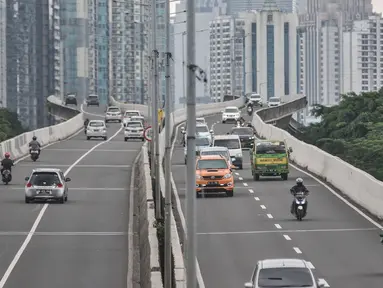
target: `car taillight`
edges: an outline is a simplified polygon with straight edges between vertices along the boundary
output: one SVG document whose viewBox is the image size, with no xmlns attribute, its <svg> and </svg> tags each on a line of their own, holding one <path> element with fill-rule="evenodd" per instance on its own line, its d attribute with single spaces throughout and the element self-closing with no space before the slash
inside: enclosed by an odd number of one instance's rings
<svg viewBox="0 0 383 288">
<path fill-rule="evenodd" d="M 58 188 L 62 188 L 64 186 L 60 183 L 58 183 L 57 186 Z"/>
<path fill-rule="evenodd" d="M 32 185 L 29 181 L 26 185 L 26 187 L 30 188 L 31 186 L 32 188 Z"/>
</svg>

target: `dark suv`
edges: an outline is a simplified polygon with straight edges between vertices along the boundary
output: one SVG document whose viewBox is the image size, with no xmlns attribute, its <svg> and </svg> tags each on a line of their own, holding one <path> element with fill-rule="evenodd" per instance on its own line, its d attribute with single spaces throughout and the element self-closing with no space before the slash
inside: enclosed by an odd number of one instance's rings
<svg viewBox="0 0 383 288">
<path fill-rule="evenodd" d="M 99 107 L 99 99 L 97 95 L 89 95 L 86 101 L 87 106 L 95 106 Z"/>
<path fill-rule="evenodd" d="M 74 94 L 69 94 L 71 95 L 67 95 L 65 101 L 65 105 L 70 105 L 68 104 L 76 105 L 77 107 L 77 102 L 76 95 Z"/>
</svg>

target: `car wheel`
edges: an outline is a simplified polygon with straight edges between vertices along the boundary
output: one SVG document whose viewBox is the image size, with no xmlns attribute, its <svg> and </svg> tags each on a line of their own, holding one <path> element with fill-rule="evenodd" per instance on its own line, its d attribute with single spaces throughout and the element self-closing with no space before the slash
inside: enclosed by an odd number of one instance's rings
<svg viewBox="0 0 383 288">
<path fill-rule="evenodd" d="M 259 174 L 255 174 L 254 173 L 253 178 L 255 181 L 259 181 L 260 177 L 260 175 Z"/>
<path fill-rule="evenodd" d="M 145 140 L 144 138 L 141 139 L 143 143 Z"/>
<path fill-rule="evenodd" d="M 240 170 L 243 170 L 243 165 L 242 164 L 238 166 L 239 171 Z"/>
<path fill-rule="evenodd" d="M 59 197 L 58 201 L 60 204 L 64 204 L 65 202 L 65 197 L 64 196 L 60 198 Z"/>
<path fill-rule="evenodd" d="M 66 195 L 64 200 L 65 200 L 66 203 L 68 200 L 68 195 Z"/>
<path fill-rule="evenodd" d="M 121 121 L 123 120 L 118 120 L 119 123 L 123 122 Z"/>
<path fill-rule="evenodd" d="M 197 198 L 201 198 L 202 196 L 200 192 L 197 192 L 196 194 Z"/>
<path fill-rule="evenodd" d="M 234 191 L 232 190 L 228 191 L 226 193 L 227 198 L 228 197 L 233 197 Z"/>
<path fill-rule="evenodd" d="M 31 198 L 27 197 L 25 197 L 25 203 L 27 203 L 27 204 L 31 202 Z"/>
<path fill-rule="evenodd" d="M 225 124 L 226 121 L 223 121 L 222 119 L 222 124 Z"/>
<path fill-rule="evenodd" d="M 125 137 L 124 140 L 126 143 L 128 140 L 128 138 Z"/>
<path fill-rule="evenodd" d="M 103 138 L 106 142 L 107 138 L 107 137 L 103 137 Z"/>
<path fill-rule="evenodd" d="M 92 138 L 88 136 L 87 139 L 88 140 L 90 140 Z"/>
</svg>

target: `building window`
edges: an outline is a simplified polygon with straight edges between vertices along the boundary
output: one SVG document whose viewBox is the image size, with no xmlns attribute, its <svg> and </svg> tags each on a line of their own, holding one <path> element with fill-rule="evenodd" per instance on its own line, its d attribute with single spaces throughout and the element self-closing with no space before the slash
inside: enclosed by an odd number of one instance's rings
<svg viewBox="0 0 383 288">
<path fill-rule="evenodd" d="M 274 80 L 275 82 L 274 75 L 274 64 L 275 66 L 274 59 L 274 25 L 267 25 L 267 99 L 274 97 L 274 87 L 275 85 Z"/>
<path fill-rule="evenodd" d="M 267 22 L 270 22 L 268 23 L 273 22 L 273 14 L 268 14 L 267 18 Z"/>
<path fill-rule="evenodd" d="M 285 95 L 289 95 L 290 94 L 290 90 L 289 83 L 290 82 L 289 75 L 289 58 L 290 54 L 289 45 L 289 23 L 287 22 L 285 23 L 284 24 L 284 93 Z"/>
</svg>

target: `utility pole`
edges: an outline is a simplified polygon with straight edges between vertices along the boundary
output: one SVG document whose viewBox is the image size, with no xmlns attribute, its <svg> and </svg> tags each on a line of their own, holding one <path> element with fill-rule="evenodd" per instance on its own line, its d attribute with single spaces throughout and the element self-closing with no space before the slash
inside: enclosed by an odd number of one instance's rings
<svg viewBox="0 0 383 288">
<path fill-rule="evenodd" d="M 152 32 L 153 32 L 152 36 L 154 69 L 153 81 L 154 89 L 153 88 L 152 103 L 153 107 L 152 112 L 152 126 L 154 146 L 155 156 L 152 160 L 152 166 L 155 170 L 155 181 L 156 211 L 156 219 L 161 219 L 161 202 L 160 177 L 160 170 L 161 164 L 159 160 L 159 135 L 158 112 L 158 60 L 159 54 L 157 48 L 156 37 L 157 23 L 156 0 L 152 0 Z"/>
<path fill-rule="evenodd" d="M 144 86 L 143 67 L 144 62 L 143 60 L 144 54 L 143 56 L 144 48 L 144 29 L 143 14 L 144 8 L 143 10 L 144 3 L 143 5 L 143 0 L 140 0 L 140 43 L 141 41 L 140 47 L 141 51 L 140 52 L 140 74 L 141 78 L 140 82 L 141 104 L 144 105 Z"/>
<path fill-rule="evenodd" d="M 187 62 L 185 69 L 187 69 L 187 167 L 186 212 L 187 216 L 186 221 L 187 234 L 186 249 L 187 288 L 196 288 L 196 216 L 196 190 L 195 186 L 196 180 L 195 166 L 196 156 L 195 148 L 196 124 L 196 80 L 194 70 L 192 65 L 195 65 L 195 0 L 187 0 L 187 6 L 186 10 L 187 16 L 187 46 Z"/>
<path fill-rule="evenodd" d="M 186 94 L 186 90 L 185 75 L 185 71 L 187 68 L 187 66 L 185 62 L 185 53 L 184 38 L 186 35 L 186 31 L 185 31 L 183 32 L 182 33 L 182 72 L 183 82 L 182 80 L 183 86 L 183 95 L 184 101 L 183 108 L 186 108 L 186 101 L 187 103 Z"/>
<path fill-rule="evenodd" d="M 235 58 L 235 37 L 234 35 L 232 39 L 231 52 L 231 88 L 231 96 L 234 97 L 236 85 L 235 82 L 235 72 L 236 67 Z"/>
<path fill-rule="evenodd" d="M 170 109 L 171 105 L 171 90 L 170 67 L 170 58 L 172 57 L 170 51 L 170 6 L 169 1 L 165 0 L 165 5 L 165 58 L 165 79 L 166 83 L 165 92 L 165 153 L 164 157 L 165 159 L 165 249 L 164 288 L 172 288 L 172 272 L 171 257 L 172 253 L 171 230 L 171 216 L 172 208 L 171 193 L 172 189 L 170 180 L 171 176 L 171 157 L 170 153 L 171 149 L 171 130 L 170 123 L 171 113 Z"/>
</svg>

